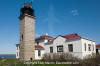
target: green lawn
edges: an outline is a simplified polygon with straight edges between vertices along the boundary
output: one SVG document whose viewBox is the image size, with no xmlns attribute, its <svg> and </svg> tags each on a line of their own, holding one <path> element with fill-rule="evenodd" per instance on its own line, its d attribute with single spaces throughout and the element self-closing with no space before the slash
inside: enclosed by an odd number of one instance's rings
<svg viewBox="0 0 100 66">
<path fill-rule="evenodd" d="M 69 66 L 71 65 L 61 64 L 49 64 L 41 65 L 37 64 L 39 65 L 33 65 L 36 66 Z"/>
<path fill-rule="evenodd" d="M 3 59 L 1 63 L 0 61 L 0 66 L 69 66 L 71 65 L 61 64 L 37 64 L 33 65 L 35 64 L 28 65 L 24 64 L 25 63 L 18 61 L 20 60 L 14 59 Z M 35 60 L 35 62 L 36 62 L 36 61 Z"/>
</svg>

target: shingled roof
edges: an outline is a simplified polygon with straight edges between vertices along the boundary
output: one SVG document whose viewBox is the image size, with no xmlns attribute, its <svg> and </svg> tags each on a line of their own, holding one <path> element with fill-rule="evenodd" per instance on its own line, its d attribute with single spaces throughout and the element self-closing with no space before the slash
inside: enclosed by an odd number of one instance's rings
<svg viewBox="0 0 100 66">
<path fill-rule="evenodd" d="M 96 46 L 96 47 L 100 47 L 100 44 L 99 44 L 97 45 Z"/>
<path fill-rule="evenodd" d="M 35 45 L 35 49 L 45 50 L 44 49 L 43 47 L 39 45 Z M 17 46 L 20 46 L 20 44 L 17 44 Z"/>
<path fill-rule="evenodd" d="M 55 39 L 53 37 L 46 35 L 42 35 L 44 36 L 41 36 L 37 38 L 36 39 L 36 40 L 47 39 Z"/>
<path fill-rule="evenodd" d="M 44 48 L 43 47 L 39 45 L 35 45 L 35 49 L 38 50 L 44 50 Z"/>
<path fill-rule="evenodd" d="M 73 34 L 66 35 L 61 37 L 63 37 L 67 39 L 71 39 L 80 38 L 80 36 L 78 34 L 75 33 Z"/>
<path fill-rule="evenodd" d="M 60 36 L 65 38 L 66 39 L 71 39 L 80 38 L 80 36 L 78 34 L 74 33 L 75 34 L 71 34 L 63 36 L 60 35 Z M 53 39 L 53 40 L 50 41 L 45 44 L 49 44 L 53 43 L 54 39 L 56 39 L 58 37 L 54 38 Z"/>
</svg>

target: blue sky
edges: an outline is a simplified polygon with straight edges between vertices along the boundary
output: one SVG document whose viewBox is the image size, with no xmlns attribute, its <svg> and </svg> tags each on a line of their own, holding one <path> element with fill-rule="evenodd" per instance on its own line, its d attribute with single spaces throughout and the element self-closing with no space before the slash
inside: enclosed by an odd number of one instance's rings
<svg viewBox="0 0 100 66">
<path fill-rule="evenodd" d="M 51 36 L 55 37 L 59 35 L 64 35 L 73 33 L 77 33 L 81 36 L 91 39 L 95 40 L 97 44 L 100 43 L 100 0 L 34 0 L 33 5 L 33 7 L 35 11 L 36 20 L 35 27 L 36 31 L 35 29 L 36 37 L 37 37 L 46 33 L 47 33 Z M 20 8 L 23 6 L 24 2 L 28 2 L 28 0 L 0 0 L 0 54 L 14 54 L 16 51 L 15 46 L 18 42 L 19 44 L 19 20 L 18 18 L 20 14 Z"/>
</svg>

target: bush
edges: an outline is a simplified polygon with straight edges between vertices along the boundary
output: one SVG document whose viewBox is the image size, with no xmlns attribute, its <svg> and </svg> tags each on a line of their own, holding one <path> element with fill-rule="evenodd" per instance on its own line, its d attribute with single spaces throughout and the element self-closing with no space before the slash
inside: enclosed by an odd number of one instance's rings
<svg viewBox="0 0 100 66">
<path fill-rule="evenodd" d="M 63 62 L 68 61 L 77 61 L 81 60 L 71 54 L 67 53 L 46 53 L 45 55 L 44 53 L 43 60 L 44 61 L 49 61 L 56 62 L 57 61 L 62 62 L 65 61 Z"/>
<path fill-rule="evenodd" d="M 54 62 L 58 61 L 61 62 L 79 62 L 79 64 L 71 64 L 71 66 L 100 66 L 100 54 L 95 55 L 97 54 L 88 55 L 85 59 L 80 59 L 76 57 L 71 54 L 67 53 L 46 53 L 48 54 L 44 54 L 43 59 L 43 61 Z"/>
<path fill-rule="evenodd" d="M 97 54 L 93 54 L 88 56 L 84 59 L 82 60 L 81 60 L 80 64 L 83 66 L 100 66 L 100 55 L 99 54 L 95 55 Z"/>
</svg>

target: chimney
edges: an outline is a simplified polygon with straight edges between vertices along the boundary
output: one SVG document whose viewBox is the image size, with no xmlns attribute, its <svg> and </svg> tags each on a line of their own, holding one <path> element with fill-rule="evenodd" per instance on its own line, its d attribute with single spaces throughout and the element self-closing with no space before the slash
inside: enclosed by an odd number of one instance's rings
<svg viewBox="0 0 100 66">
<path fill-rule="evenodd" d="M 48 36 L 48 33 L 44 34 L 47 36 Z"/>
</svg>

